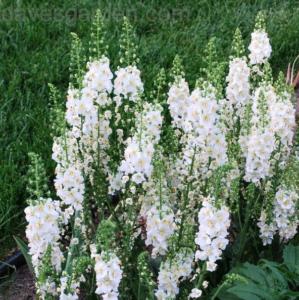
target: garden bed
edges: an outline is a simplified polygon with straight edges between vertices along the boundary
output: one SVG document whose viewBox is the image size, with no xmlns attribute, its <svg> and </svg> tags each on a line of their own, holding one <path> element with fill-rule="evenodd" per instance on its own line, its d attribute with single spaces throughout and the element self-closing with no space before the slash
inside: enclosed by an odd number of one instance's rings
<svg viewBox="0 0 299 300">
<path fill-rule="evenodd" d="M 4 283 L 0 293 L 0 300 L 30 300 L 35 298 L 35 286 L 34 279 L 27 266 L 28 265 L 23 265 L 14 272 L 8 280 Z"/>
</svg>

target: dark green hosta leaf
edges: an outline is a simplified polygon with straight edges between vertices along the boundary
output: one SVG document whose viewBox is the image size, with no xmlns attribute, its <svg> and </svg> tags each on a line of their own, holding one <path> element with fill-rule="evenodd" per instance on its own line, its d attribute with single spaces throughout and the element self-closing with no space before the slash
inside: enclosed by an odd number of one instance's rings
<svg viewBox="0 0 299 300">
<path fill-rule="evenodd" d="M 245 263 L 236 268 L 231 271 L 232 274 L 241 275 L 246 280 L 244 281 L 240 280 L 228 281 L 216 297 L 221 300 L 292 300 L 299 299 L 299 292 L 294 290 L 298 287 L 299 279 L 298 281 L 299 267 L 299 248 L 291 245 L 285 248 L 283 256 L 284 260 L 283 264 L 263 259 L 259 261 L 259 265 L 254 265 L 249 263 Z"/>
<path fill-rule="evenodd" d="M 283 252 L 283 255 L 284 263 L 291 272 L 297 272 L 295 273 L 299 274 L 299 246 L 289 245 L 287 246 L 286 246 Z"/>
<path fill-rule="evenodd" d="M 280 295 L 281 299 L 294 300 L 298 300 L 299 298 L 299 291 L 294 291 L 286 290 L 288 291 L 283 291 Z"/>
<path fill-rule="evenodd" d="M 249 279 L 258 284 L 265 285 L 263 286 L 268 286 L 269 284 L 267 277 L 268 277 L 267 273 L 264 270 L 257 266 L 249 263 L 244 263 L 241 267 L 237 268 L 237 273 Z"/>
<path fill-rule="evenodd" d="M 243 300 L 279 300 L 278 296 L 276 295 L 265 286 L 264 289 L 262 285 L 254 284 L 255 283 L 250 283 L 244 284 L 246 283 L 242 283 L 228 289 L 228 292 L 238 297 Z"/>
<path fill-rule="evenodd" d="M 272 281 L 272 286 L 274 285 L 279 287 L 281 289 L 287 289 L 288 287 L 288 283 L 285 274 L 280 270 L 280 266 L 278 263 L 271 261 L 265 260 L 261 260 L 262 265 L 263 269 L 267 271 L 270 275 L 267 278 L 268 281 Z"/>
<path fill-rule="evenodd" d="M 235 295 L 230 293 L 226 290 L 221 291 L 219 294 L 218 294 L 216 299 L 219 300 L 217 299 L 226 300 L 240 300 L 240 298 Z"/>
</svg>

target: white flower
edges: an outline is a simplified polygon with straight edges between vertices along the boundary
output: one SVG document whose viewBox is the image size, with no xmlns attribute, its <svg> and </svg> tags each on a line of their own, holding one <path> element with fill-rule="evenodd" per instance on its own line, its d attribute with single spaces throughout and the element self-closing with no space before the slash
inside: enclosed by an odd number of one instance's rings
<svg viewBox="0 0 299 300">
<path fill-rule="evenodd" d="M 140 73 L 136 66 L 129 66 L 125 68 L 119 68 L 116 72 L 116 77 L 114 83 L 114 91 L 115 95 L 121 95 L 126 98 L 127 98 L 132 101 L 136 101 L 138 97 L 139 94 L 143 92 L 143 84 L 141 80 Z"/>
<path fill-rule="evenodd" d="M 244 112 L 244 107 L 248 102 L 250 98 L 250 85 L 249 80 L 250 74 L 250 70 L 244 58 L 235 58 L 230 62 L 229 69 L 229 73 L 226 79 L 227 83 L 228 82 L 226 90 L 227 99 L 229 100 L 231 105 L 235 107 L 238 116 L 242 116 Z"/>
<path fill-rule="evenodd" d="M 270 96 L 270 92 L 273 95 L 274 91 L 270 90 L 267 95 L 267 97 L 271 103 L 269 103 L 270 125 L 271 128 L 279 138 L 281 142 L 287 150 L 293 143 L 293 139 L 295 130 L 294 129 L 296 125 L 295 116 L 295 109 L 292 103 L 290 94 L 285 92 L 283 96 Z"/>
<path fill-rule="evenodd" d="M 228 243 L 227 234 L 228 236 L 228 229 L 230 225 L 229 214 L 228 208 L 224 206 L 217 208 L 213 205 L 213 201 L 208 198 L 203 202 L 203 205 L 198 214 L 199 229 L 196 235 L 195 242 L 199 247 L 201 249 L 196 251 L 195 256 L 195 260 L 207 261 L 207 271 L 214 271 L 217 266 L 215 262 L 221 258 L 222 251 L 225 249 Z"/>
<path fill-rule="evenodd" d="M 272 132 L 268 131 L 264 132 L 257 131 L 253 131 L 249 137 L 247 145 L 247 153 L 245 170 L 246 172 L 244 179 L 255 183 L 261 179 L 265 179 L 266 177 L 270 175 L 270 159 L 271 155 L 275 148 L 275 137 Z"/>
<path fill-rule="evenodd" d="M 271 116 L 268 112 L 271 108 L 277 102 L 276 95 L 271 87 L 263 85 L 255 90 L 253 97 L 251 125 L 252 123 L 251 131 L 248 136 L 239 140 L 245 157 L 246 158 L 245 173 L 244 179 L 249 182 L 258 183 L 260 179 L 265 179 L 266 177 L 271 175 L 271 156 L 276 147 L 275 128 L 272 128 L 271 124 Z"/>
<path fill-rule="evenodd" d="M 155 294 L 158 299 L 165 300 L 170 299 L 174 299 L 179 292 L 179 288 L 178 287 L 179 281 L 182 281 L 190 275 L 192 271 L 192 265 L 194 253 L 190 252 L 183 251 L 178 253 L 172 260 L 168 259 L 165 262 L 161 264 L 159 273 L 158 278 L 158 289 Z"/>
<path fill-rule="evenodd" d="M 110 65 L 110 63 L 108 58 L 103 56 L 99 61 L 94 61 L 90 62 L 87 64 L 88 70 L 84 77 L 83 83 L 86 87 L 87 86 L 97 92 L 102 92 L 106 91 L 110 93 L 112 90 L 112 81 L 113 75 L 110 69 L 109 63 Z"/>
<path fill-rule="evenodd" d="M 62 293 L 60 296 L 59 300 L 75 300 L 79 299 L 77 294 L 68 294 Z"/>
<path fill-rule="evenodd" d="M 263 63 L 270 57 L 272 50 L 269 39 L 267 33 L 263 30 L 255 30 L 251 35 L 251 42 L 248 48 L 250 52 L 249 56 L 250 60 L 250 62 L 253 66 L 255 64 L 259 64 Z"/>
<path fill-rule="evenodd" d="M 141 173 L 135 173 L 132 177 L 132 181 L 136 183 L 137 184 L 139 184 L 143 182 L 144 180 L 145 182 L 145 178 L 143 174 Z"/>
<path fill-rule="evenodd" d="M 194 287 L 191 291 L 190 295 L 189 293 L 189 298 L 197 299 L 197 298 L 201 297 L 202 293 L 202 290 L 195 288 Z"/>
<path fill-rule="evenodd" d="M 260 236 L 262 240 L 264 245 L 271 244 L 275 233 L 278 232 L 281 240 L 286 242 L 294 237 L 297 232 L 297 228 L 299 224 L 299 219 L 296 213 L 296 207 L 298 204 L 299 199 L 299 195 L 294 191 L 281 186 L 276 193 L 274 205 L 273 216 L 270 221 L 267 222 L 267 216 L 265 212 L 266 211 L 262 211 L 258 224 L 260 231 Z"/>
<path fill-rule="evenodd" d="M 217 266 L 217 264 L 215 262 L 211 261 L 207 261 L 207 265 L 206 269 L 211 272 L 214 272 L 216 270 Z"/>
<path fill-rule="evenodd" d="M 169 238 L 173 235 L 176 226 L 174 222 L 174 213 L 170 208 L 165 205 L 164 204 L 161 208 L 153 206 L 146 214 L 146 230 L 147 236 L 145 242 L 146 246 L 152 245 L 153 247 L 152 256 L 154 257 L 159 254 L 163 255 L 167 252 L 168 246 L 168 242 Z"/>
<path fill-rule="evenodd" d="M 152 159 L 155 145 L 160 141 L 160 133 L 163 119 L 161 113 L 162 113 L 162 109 L 161 105 L 148 103 L 143 105 L 143 111 L 136 115 L 136 133 L 131 137 L 126 140 L 126 146 L 124 154 L 124 158 L 121 162 L 116 174 L 110 178 L 110 193 L 112 194 L 124 187 L 125 183 L 128 181 L 129 175 L 132 175 L 132 181 L 137 184 L 141 184 L 150 178 L 153 170 Z"/>
<path fill-rule="evenodd" d="M 259 221 L 257 224 L 260 230 L 260 237 L 262 240 L 264 246 L 272 243 L 273 237 L 276 231 L 276 224 L 272 222 L 268 223 L 267 220 L 267 216 L 265 212 L 266 211 L 261 211 L 261 215 L 260 216 Z"/>
<path fill-rule="evenodd" d="M 174 126 L 181 128 L 180 141 L 182 148 L 180 155 L 176 160 L 172 168 L 173 175 L 177 182 L 176 186 L 180 188 L 188 175 L 193 161 L 193 177 L 209 178 L 213 171 L 227 162 L 227 144 L 225 134 L 221 127 L 220 110 L 221 106 L 217 103 L 216 90 L 209 83 L 205 83 L 203 89 L 197 88 L 189 96 L 189 90 L 184 91 L 184 97 L 188 100 L 181 106 L 185 107 L 181 109 L 176 109 L 180 112 L 183 111 L 184 115 L 177 115 L 175 108 L 177 104 L 175 96 L 169 98 L 170 103 L 174 107 L 173 121 Z M 171 89 L 178 87 L 175 84 Z M 180 82 L 185 82 L 181 80 Z"/>
<path fill-rule="evenodd" d="M 118 299 L 118 289 L 122 276 L 121 262 L 117 256 L 113 252 L 109 253 L 103 252 L 100 254 L 96 254 L 94 247 L 92 249 L 92 256 L 95 260 L 95 265 L 94 269 L 96 274 L 96 278 L 97 288 L 95 293 L 103 296 L 103 299 L 111 300 L 114 299 Z"/>
<path fill-rule="evenodd" d="M 298 214 L 296 214 L 296 208 L 298 204 L 299 199 L 299 195 L 295 191 L 291 190 L 281 187 L 277 192 L 275 196 L 274 214 L 274 218 L 281 240 L 285 241 L 285 242 L 293 238 L 296 233 L 299 222 Z"/>
<path fill-rule="evenodd" d="M 50 198 L 46 199 L 41 198 L 36 205 L 29 205 L 25 210 L 26 219 L 28 223 L 26 230 L 26 235 L 29 242 L 29 253 L 31 256 L 36 275 L 38 276 L 38 271 L 41 261 L 49 246 L 51 246 L 51 256 L 52 266 L 59 272 L 61 269 L 61 265 L 63 258 L 63 256 L 58 244 L 60 237 L 60 227 L 61 210 L 58 201 L 54 201 Z"/>
<path fill-rule="evenodd" d="M 118 292 L 110 292 L 102 295 L 103 299 L 104 300 L 118 300 Z"/>
<path fill-rule="evenodd" d="M 55 180 L 55 187 L 58 195 L 62 200 L 64 204 L 68 206 L 72 206 L 74 210 L 82 210 L 83 206 L 82 207 L 84 196 L 85 187 L 84 183 L 84 179 L 80 170 L 74 166 L 70 166 L 69 168 L 65 169 L 63 173 L 58 173 Z"/>
<path fill-rule="evenodd" d="M 189 102 L 189 88 L 187 83 L 183 78 L 179 78 L 181 79 L 176 80 L 174 84 L 171 87 L 168 93 L 168 98 L 167 102 L 169 106 L 170 113 L 172 118 L 173 125 L 179 128 L 183 127 L 184 120 L 187 114 L 187 110 Z"/>
</svg>

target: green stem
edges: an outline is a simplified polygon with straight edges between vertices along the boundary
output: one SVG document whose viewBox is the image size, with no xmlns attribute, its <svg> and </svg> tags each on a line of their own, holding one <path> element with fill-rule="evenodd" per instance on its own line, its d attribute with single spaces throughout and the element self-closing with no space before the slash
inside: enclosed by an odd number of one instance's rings
<svg viewBox="0 0 299 300">
<path fill-rule="evenodd" d="M 197 288 L 201 288 L 202 284 L 204 280 L 204 278 L 207 272 L 206 267 L 206 261 L 203 266 L 201 272 L 200 270 L 200 275 L 197 281 L 196 286 Z"/>
<path fill-rule="evenodd" d="M 238 209 L 237 207 L 237 212 L 238 220 L 241 231 L 242 233 L 243 227 L 241 219 L 240 208 L 240 207 L 239 203 L 237 203 Z"/>
<path fill-rule="evenodd" d="M 37 162 L 37 158 L 35 158 L 35 163 L 34 161 L 35 169 L 35 181 L 36 189 L 36 193 L 38 196 L 38 198 L 42 196 L 42 194 L 39 187 L 39 183 L 38 176 L 39 176 L 38 171 Z"/>
<path fill-rule="evenodd" d="M 159 202 L 160 208 L 159 210 L 160 214 L 160 218 L 162 218 L 161 214 L 162 208 L 162 173 L 160 167 L 159 170 Z"/>
<path fill-rule="evenodd" d="M 212 296 L 211 300 L 215 300 L 217 297 L 222 288 L 225 286 L 226 282 L 224 281 L 218 288 L 213 296 Z"/>
<path fill-rule="evenodd" d="M 137 300 L 140 300 L 141 288 L 140 280 L 139 278 L 138 285 L 138 296 Z"/>
<path fill-rule="evenodd" d="M 251 215 L 252 212 L 255 207 L 256 204 L 260 197 L 260 195 L 258 195 L 251 208 L 252 200 L 253 199 L 250 199 L 246 207 L 245 220 L 244 225 L 241 231 L 240 236 L 240 245 L 239 250 L 237 256 L 237 262 L 239 262 L 242 258 L 243 252 L 246 244 L 248 231 L 249 223 Z"/>
<path fill-rule="evenodd" d="M 182 236 L 183 230 L 183 225 L 185 221 L 187 215 L 185 213 L 188 200 L 189 191 L 190 191 L 191 182 L 188 179 L 187 187 L 184 193 L 184 199 L 182 213 L 182 217 L 180 225 L 179 235 L 178 238 L 178 242 L 180 242 Z M 194 153 L 192 159 L 191 165 L 189 173 L 189 176 L 191 176 L 193 172 L 195 156 L 196 152 L 196 146 L 194 149 Z"/>
<path fill-rule="evenodd" d="M 97 142 L 97 165 L 99 169 L 100 165 L 100 153 L 101 149 L 100 146 L 101 146 L 99 141 L 100 139 L 100 128 L 101 130 L 100 123 L 101 125 L 100 120 L 100 108 L 99 106 L 97 110 L 98 116 L 98 135 L 97 139 L 98 137 Z"/>
</svg>

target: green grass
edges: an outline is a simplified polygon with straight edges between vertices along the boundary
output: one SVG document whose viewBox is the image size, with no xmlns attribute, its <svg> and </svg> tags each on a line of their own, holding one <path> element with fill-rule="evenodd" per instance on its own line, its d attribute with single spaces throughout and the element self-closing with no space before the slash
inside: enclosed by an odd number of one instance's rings
<svg viewBox="0 0 299 300">
<path fill-rule="evenodd" d="M 299 25 L 299 8 L 297 0 L 281 1 L 202 0 L 166 1 L 131 1 L 127 0 L 113 1 L 69 1 L 22 1 L 2 0 L 0 4 L 0 176 L 0 243 L 24 224 L 21 212 L 24 207 L 26 196 L 25 189 L 28 160 L 27 153 L 33 151 L 38 152 L 45 161 L 49 176 L 53 176 L 53 165 L 51 161 L 51 140 L 49 132 L 49 102 L 47 82 L 51 82 L 64 92 L 68 84 L 68 68 L 71 31 L 76 32 L 85 41 L 89 34 L 90 16 L 94 14 L 96 8 L 100 6 L 107 21 L 108 34 L 107 38 L 114 67 L 117 65 L 118 40 L 123 14 L 127 15 L 136 29 L 143 77 L 149 87 L 160 67 L 169 68 L 175 55 L 179 54 L 183 59 L 188 79 L 193 84 L 204 61 L 203 49 L 210 37 L 216 36 L 219 53 L 219 57 L 224 59 L 228 56 L 232 36 L 237 26 L 242 30 L 246 43 L 248 44 L 256 15 L 259 10 L 265 10 L 268 16 L 268 30 L 272 43 L 274 54 L 271 60 L 275 73 L 279 70 L 285 70 L 288 62 L 293 60 L 299 51 L 298 29 Z M 13 10 L 21 12 L 18 17 L 7 19 Z M 51 11 L 56 18 L 48 18 Z M 76 7 L 79 15 L 74 12 Z"/>
</svg>

